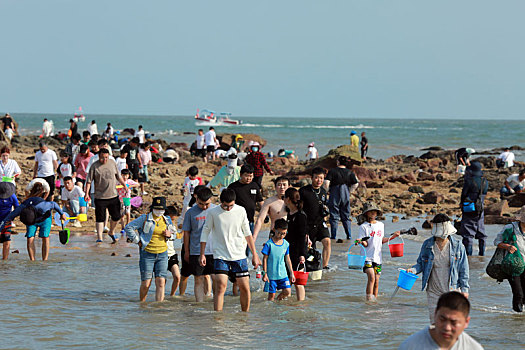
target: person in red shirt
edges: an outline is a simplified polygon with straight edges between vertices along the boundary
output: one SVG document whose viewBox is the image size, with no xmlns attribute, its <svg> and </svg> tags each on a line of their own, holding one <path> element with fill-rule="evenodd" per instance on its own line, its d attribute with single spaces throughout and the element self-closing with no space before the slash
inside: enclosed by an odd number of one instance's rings
<svg viewBox="0 0 525 350">
<path fill-rule="evenodd" d="M 82 144 L 80 147 L 80 151 L 77 155 L 75 159 L 74 165 L 77 171 L 76 182 L 77 180 L 77 185 L 83 188 L 87 176 L 86 169 L 89 163 L 90 159 L 93 155 L 89 150 L 87 145 Z"/>
<path fill-rule="evenodd" d="M 250 147 L 250 152 L 245 159 L 245 163 L 250 164 L 254 167 L 255 171 L 254 172 L 254 176 L 253 181 L 257 183 L 262 190 L 262 180 L 264 173 L 264 169 L 271 175 L 275 174 L 270 168 L 262 152 L 260 152 L 260 145 L 258 142 L 254 142 Z"/>
</svg>

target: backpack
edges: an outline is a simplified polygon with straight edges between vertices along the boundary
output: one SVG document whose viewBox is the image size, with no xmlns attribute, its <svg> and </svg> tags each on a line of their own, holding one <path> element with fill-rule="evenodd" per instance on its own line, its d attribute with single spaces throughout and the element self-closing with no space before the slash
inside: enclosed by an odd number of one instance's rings
<svg viewBox="0 0 525 350">
<path fill-rule="evenodd" d="M 20 219 L 23 224 L 27 226 L 33 225 L 36 223 L 38 215 L 36 208 L 32 205 L 28 205 L 23 208 L 20 214 Z"/>
</svg>

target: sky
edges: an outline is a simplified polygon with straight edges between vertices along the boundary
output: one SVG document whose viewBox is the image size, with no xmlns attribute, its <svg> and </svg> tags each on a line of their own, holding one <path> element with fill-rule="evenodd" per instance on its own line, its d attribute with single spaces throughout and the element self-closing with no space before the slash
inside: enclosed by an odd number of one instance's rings
<svg viewBox="0 0 525 350">
<path fill-rule="evenodd" d="M 330 1 L 223 1 L 47 0 L 0 0 L 2 27 L 0 34 L 0 112 L 72 113 L 81 105 L 87 114 L 193 115 L 198 107 L 230 112 L 235 116 L 281 116 L 324 117 L 525 119 L 525 54 L 523 17 L 525 1 L 380 1 L 352 0 Z"/>
</svg>

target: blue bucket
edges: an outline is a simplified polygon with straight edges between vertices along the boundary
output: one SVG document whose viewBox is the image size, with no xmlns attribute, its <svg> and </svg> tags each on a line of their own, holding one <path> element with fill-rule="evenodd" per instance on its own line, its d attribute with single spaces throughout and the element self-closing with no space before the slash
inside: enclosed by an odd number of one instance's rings
<svg viewBox="0 0 525 350">
<path fill-rule="evenodd" d="M 411 290 L 418 276 L 416 275 L 400 269 L 399 278 L 398 276 L 397 286 L 403 289 L 407 290 Z"/>
<path fill-rule="evenodd" d="M 79 197 L 79 206 L 82 207 L 86 207 L 87 205 L 86 201 L 85 201 L 84 197 Z"/>
<path fill-rule="evenodd" d="M 362 269 L 365 263 L 366 255 L 366 251 L 364 247 L 360 244 L 359 245 L 361 249 L 361 255 L 358 255 L 350 254 L 350 251 L 353 246 L 353 245 L 349 247 L 348 254 L 348 268 L 351 269 L 358 269 L 358 270 Z"/>
</svg>

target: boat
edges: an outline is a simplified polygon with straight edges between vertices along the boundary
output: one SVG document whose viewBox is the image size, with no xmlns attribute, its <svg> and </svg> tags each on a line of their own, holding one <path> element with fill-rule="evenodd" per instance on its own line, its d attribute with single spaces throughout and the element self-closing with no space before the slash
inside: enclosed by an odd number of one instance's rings
<svg viewBox="0 0 525 350">
<path fill-rule="evenodd" d="M 194 117 L 198 121 L 203 123 L 201 124 L 228 125 L 240 125 L 243 121 L 232 119 L 231 117 L 232 113 L 224 112 L 217 113 L 211 110 L 206 109 L 200 110 L 198 109 Z"/>
<path fill-rule="evenodd" d="M 85 117 L 82 110 L 82 107 L 78 107 L 78 110 L 74 112 L 73 120 L 78 123 L 79 122 L 83 122 L 85 121 Z"/>
</svg>

